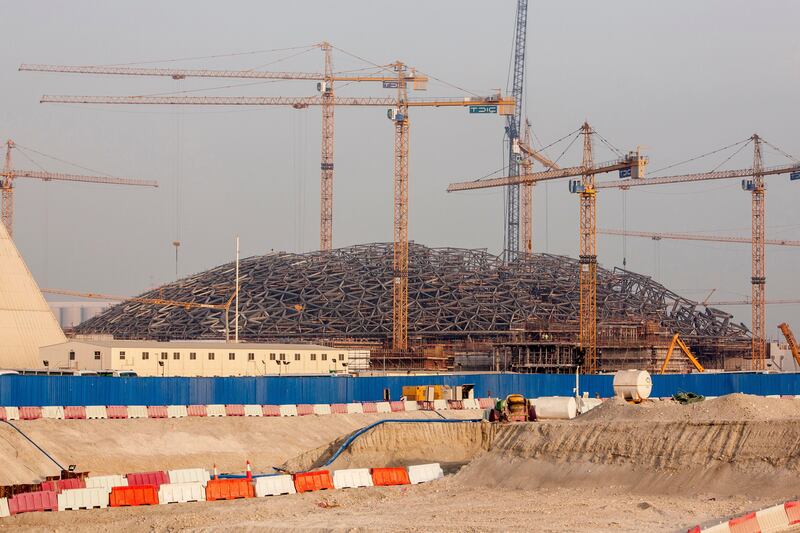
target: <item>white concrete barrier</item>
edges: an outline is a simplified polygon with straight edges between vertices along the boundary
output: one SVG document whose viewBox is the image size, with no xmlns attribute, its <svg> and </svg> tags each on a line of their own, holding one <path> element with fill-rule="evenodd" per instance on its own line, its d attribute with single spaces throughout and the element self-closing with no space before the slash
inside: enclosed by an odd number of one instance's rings
<svg viewBox="0 0 800 533">
<path fill-rule="evenodd" d="M 462 400 L 463 409 L 467 410 L 468 408 L 469 410 L 476 409 L 480 409 L 480 405 L 477 399 L 466 399 Z"/>
<path fill-rule="evenodd" d="M 412 465 L 407 468 L 409 477 L 411 484 L 417 484 L 432 481 L 443 477 L 444 475 L 443 471 L 439 463 L 430 463 L 432 464 Z"/>
<path fill-rule="evenodd" d="M 200 468 L 192 468 L 190 469 L 184 469 L 168 470 L 167 472 L 170 484 L 199 483 L 205 487 L 210 479 L 210 475 L 207 470 Z"/>
<path fill-rule="evenodd" d="M 129 419 L 133 419 L 148 418 L 147 406 L 142 406 L 135 405 L 131 406 L 127 406 L 128 416 Z"/>
<path fill-rule="evenodd" d="M 167 408 L 167 418 L 181 418 L 188 417 L 188 413 L 187 406 L 183 405 L 168 405 Z"/>
<path fill-rule="evenodd" d="M 5 407 L 6 420 L 9 421 L 19 420 L 20 419 L 18 407 Z"/>
<path fill-rule="evenodd" d="M 338 489 L 364 487 L 369 487 L 373 486 L 372 476 L 369 469 L 365 468 L 361 469 L 347 469 L 337 470 L 333 472 L 333 483 L 335 488 Z"/>
<path fill-rule="evenodd" d="M 10 516 L 10 513 L 8 505 L 7 498 L 3 497 L 5 498 L 0 498 L 0 517 L 6 517 Z"/>
<path fill-rule="evenodd" d="M 445 410 L 450 409 L 448 405 L 447 400 L 434 400 L 433 403 L 433 409 L 436 410 Z"/>
<path fill-rule="evenodd" d="M 313 410 L 315 415 L 328 415 L 332 414 L 331 410 L 331 406 L 328 404 L 313 404 Z"/>
<path fill-rule="evenodd" d="M 61 406 L 42 406 L 42 418 L 47 419 L 64 419 L 64 408 Z"/>
<path fill-rule="evenodd" d="M 405 411 L 417 411 L 419 407 L 417 402 L 415 401 L 409 401 L 407 400 L 402 403 L 404 403 Z"/>
<path fill-rule="evenodd" d="M 100 488 L 109 493 L 113 487 L 117 487 L 128 486 L 128 481 L 126 477 L 122 475 L 107 475 L 103 476 L 90 476 L 85 479 L 86 488 Z"/>
<path fill-rule="evenodd" d="M 195 502 L 206 501 L 205 489 L 201 483 L 195 482 L 185 482 L 181 483 L 172 483 L 160 485 L 158 495 L 160 504 Z"/>
<path fill-rule="evenodd" d="M 279 406 L 279 412 L 281 417 L 298 417 L 297 406 L 295 405 L 285 404 Z"/>
<path fill-rule="evenodd" d="M 80 488 L 76 489 L 64 489 L 57 497 L 59 511 L 100 508 L 107 508 L 109 505 L 109 493 L 102 488 Z"/>
<path fill-rule="evenodd" d="M 206 412 L 208 417 L 222 417 L 226 416 L 225 405 L 217 404 L 210 404 L 206 406 Z"/>
<path fill-rule="evenodd" d="M 249 417 L 262 417 L 263 413 L 262 406 L 253 404 L 247 404 L 243 406 L 244 410 L 244 416 Z"/>
<path fill-rule="evenodd" d="M 756 518 L 761 532 L 764 533 L 783 531 L 789 528 L 790 524 L 789 518 L 786 512 L 784 503 L 765 509 L 756 512 Z"/>
<path fill-rule="evenodd" d="M 390 402 L 377 402 L 376 405 L 376 409 L 378 413 L 391 413 L 391 406 Z"/>
<path fill-rule="evenodd" d="M 86 406 L 85 409 L 86 415 L 86 419 L 106 419 L 107 415 L 106 406 Z"/>
<path fill-rule="evenodd" d="M 296 490 L 293 479 L 291 475 L 276 475 L 272 476 L 265 476 L 256 478 L 255 489 L 255 493 L 257 497 L 274 496 L 288 494 L 295 494 Z"/>
<path fill-rule="evenodd" d="M 363 411 L 363 407 L 361 403 L 348 403 L 347 405 L 346 403 L 347 413 L 350 414 L 361 414 L 365 411 Z"/>
<path fill-rule="evenodd" d="M 780 395 L 767 395 L 764 397 L 769 398 L 780 398 Z"/>
</svg>

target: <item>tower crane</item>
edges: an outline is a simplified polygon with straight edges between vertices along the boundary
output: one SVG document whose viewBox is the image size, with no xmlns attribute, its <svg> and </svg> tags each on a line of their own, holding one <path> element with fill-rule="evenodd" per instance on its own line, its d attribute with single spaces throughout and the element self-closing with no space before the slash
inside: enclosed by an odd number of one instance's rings
<svg viewBox="0 0 800 533">
<path fill-rule="evenodd" d="M 519 166 L 514 150 L 515 143 L 519 142 L 521 124 L 524 90 L 528 0 L 518 0 L 515 21 L 511 95 L 515 100 L 514 112 L 506 118 L 506 133 L 509 143 L 508 177 L 519 175 Z M 507 187 L 505 237 L 505 252 L 507 260 L 513 259 L 520 250 L 520 184 L 512 184 Z M 529 188 L 524 194 L 532 193 Z M 526 216 L 523 210 L 522 218 Z"/>
<path fill-rule="evenodd" d="M 140 303 L 148 305 L 171 307 L 180 307 L 184 309 L 201 309 L 222 310 L 225 314 L 225 330 L 226 342 L 229 341 L 229 310 L 236 296 L 236 292 L 223 304 L 217 304 L 177 301 L 160 298 L 129 297 L 87 292 L 82 292 L 64 289 L 42 288 L 41 292 L 51 294 L 91 299 L 109 300 L 114 301 Z"/>
<path fill-rule="evenodd" d="M 684 240 L 710 242 L 732 243 L 737 244 L 741 243 L 746 244 L 752 244 L 752 239 L 747 237 L 731 236 L 690 234 L 678 233 L 650 232 L 611 229 L 597 229 L 598 234 L 622 236 L 648 238 L 654 240 Z M 796 240 L 780 239 L 765 239 L 763 244 L 768 245 L 795 247 L 800 247 L 800 241 Z"/>
<path fill-rule="evenodd" d="M 317 89 L 321 95 L 322 125 L 320 176 L 320 251 L 331 251 L 333 244 L 333 188 L 334 166 L 334 110 L 336 101 L 334 91 L 334 82 L 365 82 L 382 83 L 384 88 L 395 88 L 399 81 L 394 72 L 373 75 L 363 74 L 342 74 L 333 72 L 332 51 L 333 47 L 328 41 L 314 45 L 323 52 L 324 62 L 323 72 L 280 72 L 253 70 L 228 70 L 160 68 L 146 67 L 66 66 L 39 64 L 23 64 L 19 67 L 20 71 L 101 75 L 145 76 L 154 77 L 170 77 L 174 79 L 197 78 L 262 79 L 299 80 L 317 81 Z M 423 90 L 427 88 L 428 77 L 411 69 L 406 72 L 402 81 L 411 85 L 414 90 Z M 381 69 L 390 69 L 392 65 L 381 65 Z"/>
<path fill-rule="evenodd" d="M 395 127 L 394 148 L 394 208 L 393 303 L 392 346 L 396 351 L 403 352 L 408 350 L 408 167 L 409 141 L 409 107 L 467 107 L 470 114 L 491 114 L 510 115 L 513 111 L 515 100 L 498 94 L 484 97 L 440 98 L 410 99 L 407 95 L 408 67 L 398 60 L 392 66 L 396 77 L 393 83 L 397 90 L 397 97 L 331 97 L 333 106 L 348 106 L 389 107 L 387 115 Z M 66 96 L 44 95 L 40 101 L 44 103 L 126 104 L 280 106 L 289 106 L 300 109 L 324 104 L 322 97 L 284 97 L 252 96 L 248 97 L 188 96 Z"/>
<path fill-rule="evenodd" d="M 763 178 L 769 175 L 790 174 L 790 179 L 800 179 L 800 163 L 770 167 L 765 167 L 761 164 L 760 137 L 752 136 L 755 146 L 754 167 L 745 169 L 728 170 L 649 178 L 643 178 L 648 159 L 637 152 L 631 152 L 618 160 L 595 166 L 592 159 L 591 127 L 585 122 L 580 131 L 584 137 L 583 165 L 513 177 L 451 183 L 448 192 L 506 186 L 510 184 L 532 183 L 581 175 L 581 179 L 571 179 L 569 185 L 570 191 L 579 195 L 580 207 L 580 343 L 585 352 L 584 367 L 587 372 L 596 372 L 596 195 L 598 190 L 606 188 L 627 189 L 634 186 L 671 184 L 722 179 L 745 178 L 742 183 L 744 189 L 749 191 L 760 190 L 760 194 L 753 196 L 753 285 L 758 287 L 753 289 L 752 303 L 754 311 L 752 354 L 754 369 L 763 369 L 765 364 L 763 251 L 764 243 L 763 204 Z M 619 170 L 622 177 L 631 178 L 621 181 L 595 183 L 594 175 Z"/>
<path fill-rule="evenodd" d="M 4 164 L 1 174 L 0 189 L 2 189 L 2 221 L 8 232 L 9 236 L 13 236 L 14 200 L 14 183 L 17 178 L 25 178 L 38 179 L 44 181 L 61 181 L 135 186 L 158 187 L 157 181 L 133 179 L 49 172 L 42 170 L 30 170 L 14 168 L 12 162 L 12 150 L 18 146 L 10 138 L 6 143 Z"/>
<path fill-rule="evenodd" d="M 513 147 L 513 154 L 520 159 L 520 164 L 523 174 L 531 174 L 534 159 L 549 169 L 561 169 L 558 165 L 541 152 L 534 150 L 531 146 L 531 130 L 530 123 L 526 118 L 525 127 L 522 133 L 522 138 L 517 141 Z M 526 254 L 532 254 L 532 215 L 533 183 L 521 183 L 520 188 L 520 219 L 521 223 L 520 230 L 523 249 Z"/>
</svg>

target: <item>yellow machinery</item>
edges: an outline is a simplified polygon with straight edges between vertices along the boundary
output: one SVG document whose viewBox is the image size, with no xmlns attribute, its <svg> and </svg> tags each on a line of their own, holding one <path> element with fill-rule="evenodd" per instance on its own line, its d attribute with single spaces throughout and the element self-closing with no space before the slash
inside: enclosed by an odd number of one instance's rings
<svg viewBox="0 0 800 533">
<path fill-rule="evenodd" d="M 786 339 L 787 343 L 796 362 L 800 367 L 800 349 L 798 345 L 797 341 L 792 331 L 787 323 L 782 323 L 778 326 L 781 331 Z"/>
<path fill-rule="evenodd" d="M 660 374 L 664 374 L 668 363 L 675 348 L 676 344 L 692 363 L 699 372 L 704 372 L 705 370 L 698 360 L 694 357 L 687 345 L 680 339 L 679 334 L 676 333 L 673 338 L 669 347 L 664 361 L 660 370 Z"/>
<path fill-rule="evenodd" d="M 519 394 L 512 394 L 507 396 L 504 400 L 499 400 L 494 408 L 488 410 L 485 414 L 485 418 L 492 422 L 518 422 L 535 421 L 536 417 L 534 408 L 530 400 Z"/>
<path fill-rule="evenodd" d="M 443 395 L 443 385 L 424 385 L 422 386 L 403 386 L 402 393 L 405 398 L 410 401 L 429 401 L 445 399 Z"/>
</svg>

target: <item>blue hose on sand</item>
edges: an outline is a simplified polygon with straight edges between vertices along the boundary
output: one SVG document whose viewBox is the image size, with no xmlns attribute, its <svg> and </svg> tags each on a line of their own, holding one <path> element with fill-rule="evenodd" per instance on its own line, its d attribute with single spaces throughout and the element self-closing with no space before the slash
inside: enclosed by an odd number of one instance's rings
<svg viewBox="0 0 800 533">
<path fill-rule="evenodd" d="M 373 423 L 358 430 L 348 437 L 331 457 L 321 466 L 325 467 L 329 466 L 345 451 L 349 448 L 356 439 L 368 431 L 375 427 L 385 423 L 450 423 L 481 422 L 483 419 L 385 419 Z M 244 478 L 244 475 L 232 474 L 222 474 L 218 477 L 225 479 L 233 479 Z M 273 476 L 282 474 L 261 474 L 259 475 L 253 475 L 253 478 Z"/>
</svg>

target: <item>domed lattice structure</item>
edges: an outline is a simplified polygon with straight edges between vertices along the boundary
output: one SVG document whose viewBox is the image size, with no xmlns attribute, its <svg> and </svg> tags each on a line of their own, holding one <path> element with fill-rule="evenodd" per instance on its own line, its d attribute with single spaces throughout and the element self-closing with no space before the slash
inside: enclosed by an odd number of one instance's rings
<svg viewBox="0 0 800 533">
<path fill-rule="evenodd" d="M 275 253 L 247 258 L 240 262 L 240 340 L 263 341 L 297 338 L 341 338 L 386 339 L 392 332 L 392 245 L 379 243 L 301 254 Z M 427 247 L 413 243 L 410 248 L 409 293 L 409 333 L 413 338 L 454 339 L 509 331 L 513 324 L 534 320 L 551 323 L 576 322 L 578 307 L 578 261 L 567 257 L 539 253 L 508 264 L 484 250 Z M 651 321 L 682 335 L 745 342 L 749 337 L 745 326 L 731 323 L 731 316 L 719 310 L 702 308 L 646 277 L 627 271 L 598 269 L 598 321 Z M 119 339 L 224 339 L 226 317 L 224 310 L 163 306 L 126 301 L 81 324 L 76 332 L 110 334 Z M 186 302 L 225 304 L 234 293 L 235 266 L 232 262 L 166 285 L 140 296 Z M 232 328 L 234 313 L 231 307 L 229 320 Z"/>
</svg>

